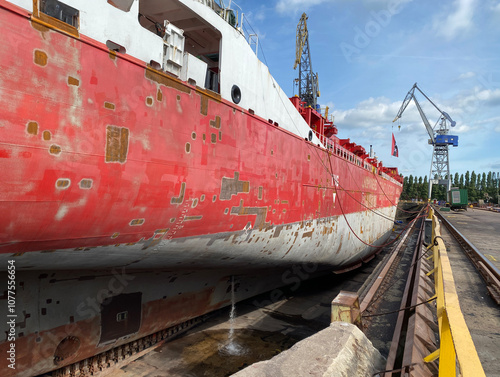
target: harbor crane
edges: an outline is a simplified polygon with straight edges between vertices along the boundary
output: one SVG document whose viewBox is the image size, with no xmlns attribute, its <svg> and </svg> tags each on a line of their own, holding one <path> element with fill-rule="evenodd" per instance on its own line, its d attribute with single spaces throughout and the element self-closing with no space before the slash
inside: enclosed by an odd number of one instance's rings
<svg viewBox="0 0 500 377">
<path fill-rule="evenodd" d="M 309 106 L 316 108 L 317 98 L 320 96 L 318 80 L 318 74 L 312 71 L 312 65 L 309 44 L 308 40 L 307 17 L 306 13 L 303 13 L 297 26 L 296 41 L 296 58 L 294 68 L 295 70 L 299 65 L 299 76 L 298 80 L 299 97 Z"/>
<path fill-rule="evenodd" d="M 448 122 L 452 128 L 457 124 L 452 119 L 448 113 L 440 110 L 439 108 L 415 83 L 406 96 L 393 122 L 400 118 L 412 99 L 416 105 L 430 138 L 428 143 L 433 145 L 433 151 L 431 163 L 429 182 L 428 198 L 431 199 L 432 189 L 432 184 L 440 184 L 446 187 L 447 193 L 451 188 L 451 178 L 449 164 L 449 145 L 458 146 L 458 136 L 448 134 L 449 131 Z M 430 124 L 415 95 L 415 88 L 436 108 L 441 115 L 434 128 Z M 439 122 L 439 128 L 436 127 Z"/>
</svg>

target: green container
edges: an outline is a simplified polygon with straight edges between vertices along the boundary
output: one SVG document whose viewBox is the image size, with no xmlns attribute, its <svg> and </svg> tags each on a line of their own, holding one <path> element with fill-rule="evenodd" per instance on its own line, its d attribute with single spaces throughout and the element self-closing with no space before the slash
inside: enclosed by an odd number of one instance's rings
<svg viewBox="0 0 500 377">
<path fill-rule="evenodd" d="M 468 193 L 466 189 L 456 189 L 452 188 L 448 193 L 448 200 L 452 209 L 467 208 L 468 202 Z"/>
</svg>

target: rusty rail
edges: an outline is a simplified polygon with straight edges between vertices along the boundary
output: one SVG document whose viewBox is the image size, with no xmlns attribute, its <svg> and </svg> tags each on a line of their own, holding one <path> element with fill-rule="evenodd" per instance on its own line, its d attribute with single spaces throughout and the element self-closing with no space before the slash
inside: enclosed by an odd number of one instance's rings
<svg viewBox="0 0 500 377">
<path fill-rule="evenodd" d="M 383 377 L 389 377 L 394 375 L 419 376 L 434 376 L 437 372 L 437 362 L 424 363 L 423 358 L 436 348 L 436 340 L 434 330 L 437 326 L 432 324 L 434 320 L 431 299 L 433 292 L 433 283 L 426 274 L 432 268 L 426 258 L 427 251 L 422 245 L 424 225 L 424 221 L 421 221 L 417 241 L 413 253 L 412 261 L 402 298 L 389 353 L 387 358 L 386 369 Z"/>
<path fill-rule="evenodd" d="M 369 288 L 362 287 L 358 292 L 359 297 L 363 299 L 360 304 L 360 310 L 362 313 L 366 311 L 369 306 L 375 301 L 380 298 L 381 285 L 389 279 L 391 274 L 391 270 L 394 269 L 396 264 L 399 263 L 402 256 L 401 250 L 405 244 L 407 237 L 413 232 L 415 225 L 415 221 L 412 220 L 413 224 L 408 228 L 400 239 L 398 243 L 394 248 L 387 260 L 375 279 L 374 279 Z M 417 217 L 421 215 L 424 209 L 422 209 L 419 213 Z"/>
<path fill-rule="evenodd" d="M 435 212 L 437 216 L 450 232 L 461 246 L 473 264 L 480 273 L 487 285 L 487 288 L 492 298 L 500 305 L 500 270 L 495 266 L 462 234 L 438 211 Z"/>
</svg>

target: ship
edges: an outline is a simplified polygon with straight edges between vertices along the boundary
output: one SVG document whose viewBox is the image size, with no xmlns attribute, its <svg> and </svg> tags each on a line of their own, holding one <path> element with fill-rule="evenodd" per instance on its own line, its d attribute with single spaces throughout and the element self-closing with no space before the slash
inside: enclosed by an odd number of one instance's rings
<svg viewBox="0 0 500 377">
<path fill-rule="evenodd" d="M 127 352 L 146 338 L 155 343 L 165 329 L 179 326 L 230 303 L 232 286 L 239 301 L 274 289 L 271 300 L 277 299 L 280 285 L 296 284 L 320 271 L 349 270 L 369 259 L 387 239 L 391 231 L 403 182 L 396 168 L 387 168 L 361 146 L 348 139 L 340 139 L 333 120 L 295 95 L 289 98 L 257 56 L 241 26 L 238 13 L 213 0 L 112 0 L 96 2 L 79 0 L 0 0 L 0 171 L 0 268 L 4 294 L 0 300 L 4 316 L 0 346 L 2 376 L 32 376 L 60 370 L 69 375 L 91 374 L 121 352 Z"/>
</svg>

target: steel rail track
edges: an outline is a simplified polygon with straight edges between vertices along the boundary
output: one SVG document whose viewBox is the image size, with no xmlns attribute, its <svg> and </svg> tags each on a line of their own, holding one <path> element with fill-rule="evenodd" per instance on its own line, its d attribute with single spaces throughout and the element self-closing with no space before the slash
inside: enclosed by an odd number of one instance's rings
<svg viewBox="0 0 500 377">
<path fill-rule="evenodd" d="M 495 266 L 462 234 L 436 209 L 435 212 L 440 220 L 461 246 L 468 257 L 481 275 L 492 298 L 500 305 L 500 270 Z"/>
<path fill-rule="evenodd" d="M 412 253 L 412 261 L 408 272 L 408 276 L 401 299 L 400 307 L 386 364 L 386 370 L 379 374 L 385 377 L 390 377 L 395 373 L 403 375 L 429 376 L 437 374 L 437 367 L 436 363 L 423 364 L 422 355 L 431 353 L 436 348 L 436 340 L 433 336 L 438 326 L 434 324 L 432 312 L 429 308 L 433 305 L 426 302 L 433 293 L 433 282 L 425 274 L 432 269 L 430 264 L 425 257 L 427 253 L 423 246 L 424 220 L 422 219 L 416 230 L 417 234 L 417 240 Z M 426 308 L 421 305 L 425 303 L 430 306 Z M 428 331 L 422 331 L 427 328 L 431 329 Z"/>
</svg>

